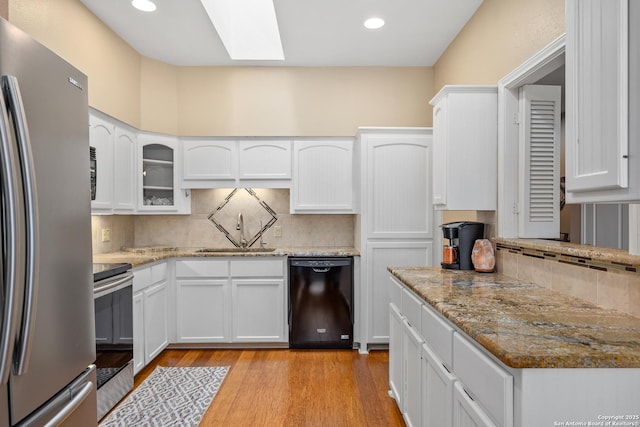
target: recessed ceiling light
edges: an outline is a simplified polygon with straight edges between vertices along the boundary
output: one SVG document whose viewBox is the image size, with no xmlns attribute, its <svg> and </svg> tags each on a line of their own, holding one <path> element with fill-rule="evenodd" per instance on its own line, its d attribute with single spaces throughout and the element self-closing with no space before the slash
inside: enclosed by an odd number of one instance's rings
<svg viewBox="0 0 640 427">
<path fill-rule="evenodd" d="M 132 0 L 131 4 L 137 9 L 141 11 L 148 12 L 152 12 L 156 10 L 156 5 L 150 0 Z"/>
<path fill-rule="evenodd" d="M 364 22 L 364 26 L 368 29 L 378 29 L 384 26 L 385 25 L 385 21 L 381 18 L 374 17 L 368 19 Z"/>
</svg>

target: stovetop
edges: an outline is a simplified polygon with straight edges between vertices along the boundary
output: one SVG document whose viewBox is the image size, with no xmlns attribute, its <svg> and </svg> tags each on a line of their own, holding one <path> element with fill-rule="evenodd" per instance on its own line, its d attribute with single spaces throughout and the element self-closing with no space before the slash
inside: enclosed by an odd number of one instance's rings
<svg viewBox="0 0 640 427">
<path fill-rule="evenodd" d="M 131 269 L 132 265 L 129 263 L 93 263 L 93 273 L 94 283 L 123 273 Z"/>
</svg>

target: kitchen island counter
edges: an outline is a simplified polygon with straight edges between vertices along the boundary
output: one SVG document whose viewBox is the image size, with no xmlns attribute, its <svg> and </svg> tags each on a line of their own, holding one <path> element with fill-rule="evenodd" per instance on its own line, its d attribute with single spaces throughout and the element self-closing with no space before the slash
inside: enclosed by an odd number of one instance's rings
<svg viewBox="0 0 640 427">
<path fill-rule="evenodd" d="M 269 248 L 262 251 L 256 248 L 250 248 L 246 251 L 242 251 L 237 248 L 204 248 L 143 247 L 139 248 L 126 248 L 121 251 L 93 255 L 93 261 L 102 263 L 119 262 L 125 262 L 130 263 L 135 267 L 170 258 L 197 257 L 271 257 L 295 256 L 299 257 L 310 256 L 318 257 L 327 256 L 359 256 L 359 252 L 354 247 L 307 247 L 285 248 Z"/>
<path fill-rule="evenodd" d="M 476 273 L 472 271 L 445 270 L 440 267 L 388 267 L 391 274 L 413 291 L 436 310 L 507 366 L 514 368 L 640 368 L 640 318 L 614 310 L 606 309 L 559 292 L 498 274 Z"/>
</svg>

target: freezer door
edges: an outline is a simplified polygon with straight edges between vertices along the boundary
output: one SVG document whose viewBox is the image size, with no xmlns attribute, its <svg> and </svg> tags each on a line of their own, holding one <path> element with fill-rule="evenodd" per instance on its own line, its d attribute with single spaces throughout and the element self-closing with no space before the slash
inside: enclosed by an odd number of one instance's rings
<svg viewBox="0 0 640 427">
<path fill-rule="evenodd" d="M 60 392 L 42 407 L 32 414 L 20 424 L 20 427 L 35 427 L 46 426 L 69 427 L 78 427 L 93 426 L 97 425 L 96 382 L 96 367 L 92 365 L 66 388 Z"/>
<path fill-rule="evenodd" d="M 27 332 L 26 310 L 21 310 L 21 320 L 14 351 L 23 356 L 22 372 L 18 372 L 18 359 L 14 358 L 12 374 L 9 380 L 9 393 L 11 424 L 15 425 L 66 387 L 95 360 L 91 247 L 88 111 L 86 77 L 81 73 L 12 25 L 0 18 L 0 74 L 4 83 L 13 76 L 19 86 L 30 142 L 34 175 L 34 192 L 37 224 L 35 238 L 37 255 L 34 276 L 36 283 L 31 313 L 34 326 Z M 11 112 L 14 144 L 21 144 L 16 134 L 16 112 Z M 23 303 L 29 299 L 28 293 L 21 289 Z M 3 92 L 7 100 L 7 85 L 3 83 Z"/>
</svg>

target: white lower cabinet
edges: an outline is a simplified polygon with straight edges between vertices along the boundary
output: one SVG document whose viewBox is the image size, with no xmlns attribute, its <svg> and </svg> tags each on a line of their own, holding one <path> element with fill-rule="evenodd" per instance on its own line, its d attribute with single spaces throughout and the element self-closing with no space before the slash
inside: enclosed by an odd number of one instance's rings
<svg viewBox="0 0 640 427">
<path fill-rule="evenodd" d="M 412 326 L 405 320 L 404 323 L 403 344 L 404 364 L 405 403 L 403 413 L 407 426 L 421 426 L 422 401 L 421 390 L 421 351 L 424 340 Z"/>
<path fill-rule="evenodd" d="M 494 427 L 496 426 L 483 411 L 480 407 L 465 391 L 461 383 L 457 381 L 454 386 L 453 397 L 453 422 L 452 426 L 457 427 Z"/>
<path fill-rule="evenodd" d="M 368 242 L 366 250 L 365 272 L 364 272 L 367 285 L 363 292 L 367 295 L 367 305 L 363 305 L 367 311 L 366 326 L 368 332 L 367 342 L 371 344 L 388 343 L 389 337 L 389 323 L 387 311 L 390 301 L 387 266 L 427 265 L 431 263 L 432 255 L 432 242 L 428 241 L 405 242 L 385 241 L 383 242 Z"/>
<path fill-rule="evenodd" d="M 205 343 L 230 342 L 229 317 L 230 296 L 229 283 L 229 261 L 225 259 L 182 259 L 176 261 L 176 342 L 181 343 Z"/>
<path fill-rule="evenodd" d="M 626 414 L 637 423 L 638 403 L 640 399 L 640 368 L 555 368 L 551 369 L 531 368 L 516 369 L 508 367 L 437 311 L 395 278 L 391 277 L 389 290 L 392 302 L 390 306 L 389 371 L 390 394 L 395 398 L 407 424 L 428 427 L 472 427 L 476 426 L 519 427 L 533 427 L 557 425 L 572 420 L 578 425 L 594 425 L 607 414 Z M 416 326 L 416 308 L 420 308 L 420 326 Z M 420 355 L 416 355 L 417 344 L 421 342 Z M 416 378 L 420 386 L 416 387 Z"/>
<path fill-rule="evenodd" d="M 286 330 L 285 288 L 283 279 L 232 279 L 232 341 L 237 342 L 287 342 Z"/>
<path fill-rule="evenodd" d="M 167 281 L 165 280 L 146 289 L 143 294 L 144 300 L 144 317 L 145 339 L 145 359 L 147 363 L 159 354 L 169 344 L 168 335 L 168 317 L 167 313 L 168 301 L 168 290 Z"/>
<path fill-rule="evenodd" d="M 224 279 L 202 279 L 191 280 L 177 279 L 176 284 L 176 322 L 177 342 L 229 342 L 228 321 L 228 279 Z"/>
<path fill-rule="evenodd" d="M 444 365 L 437 355 L 432 351 L 428 345 L 424 344 L 422 348 L 421 386 L 422 386 L 421 394 L 423 407 L 422 412 L 422 427 L 452 426 L 453 402 L 453 389 L 456 378 Z"/>
<path fill-rule="evenodd" d="M 459 333 L 455 333 L 453 337 L 453 363 L 455 374 L 465 386 L 465 390 L 477 401 L 482 402 L 482 406 L 491 414 L 497 425 L 504 426 L 511 426 L 513 422 L 513 376 L 507 372 L 491 359 L 482 351 Z"/>
<path fill-rule="evenodd" d="M 146 364 L 144 354 L 144 300 L 143 293 L 140 292 L 133 295 L 133 329 L 134 339 L 133 343 L 134 373 L 139 372 Z"/>
<path fill-rule="evenodd" d="M 400 307 L 390 303 L 389 372 L 391 395 L 395 398 L 407 426 L 439 427 L 454 426 L 458 427 L 487 426 L 513 427 L 513 376 L 478 349 L 460 332 L 455 331 L 451 325 L 406 287 L 392 277 L 391 282 L 391 298 L 397 302 L 400 293 Z M 403 289 L 398 292 L 398 285 Z M 431 342 L 428 337 L 435 338 Z"/>
<path fill-rule="evenodd" d="M 288 342 L 286 313 L 285 258 L 255 258 L 248 259 L 235 258 L 203 259 L 181 259 L 176 261 L 176 341 L 180 343 L 203 343 L 258 342 L 281 343 Z"/>
<path fill-rule="evenodd" d="M 389 371 L 391 394 L 396 400 L 407 426 L 420 426 L 421 422 L 423 405 L 421 380 L 422 358 L 422 348 L 424 341 L 418 329 L 413 326 L 412 322 L 419 328 L 421 327 L 419 314 L 422 303 L 409 291 L 402 289 L 400 297 L 400 309 L 393 302 L 389 305 L 390 315 L 389 358 L 390 362 Z M 407 313 L 418 313 L 418 318 L 413 320 L 411 314 L 407 317 L 398 310 L 406 311 Z"/>
<path fill-rule="evenodd" d="M 162 351 L 169 344 L 168 319 L 168 285 L 167 262 L 162 262 L 134 270 L 133 295 L 134 371 L 136 373 Z"/>
<path fill-rule="evenodd" d="M 404 407 L 403 355 L 403 326 L 404 328 L 403 318 L 395 304 L 391 303 L 389 308 L 390 316 L 389 356 L 389 378 L 390 394 L 396 401 L 401 411 Z"/>
</svg>

